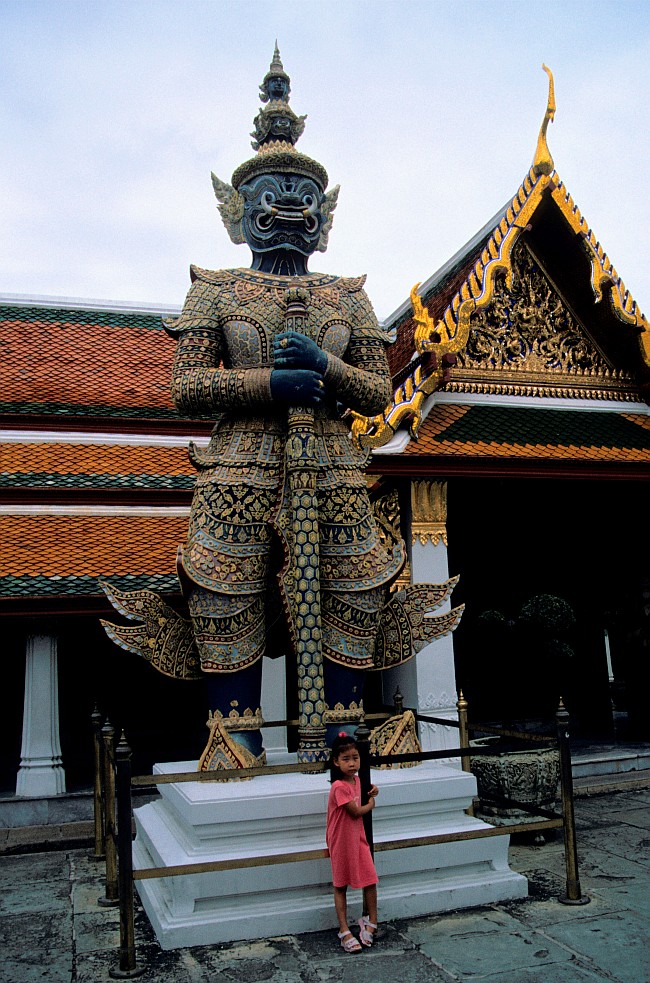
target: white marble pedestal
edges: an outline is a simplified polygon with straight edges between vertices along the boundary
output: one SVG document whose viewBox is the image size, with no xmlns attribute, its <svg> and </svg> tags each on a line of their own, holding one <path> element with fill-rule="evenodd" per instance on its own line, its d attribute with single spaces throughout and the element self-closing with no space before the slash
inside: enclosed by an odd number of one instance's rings
<svg viewBox="0 0 650 983">
<path fill-rule="evenodd" d="M 328 783 L 326 775 L 281 775 L 255 778 L 244 782 L 168 784 L 160 786 L 161 799 L 135 810 L 137 834 L 134 846 L 135 869 L 323 849 Z M 137 887 L 162 949 L 167 949 L 314 931 L 336 927 L 328 859 L 137 881 Z M 527 880 L 509 869 L 507 855 L 509 836 L 502 836 L 378 852 L 380 918 L 384 921 L 521 897 L 527 894 Z M 417 768 L 372 772 L 381 792 L 373 815 L 375 842 L 480 828 L 485 824 L 464 814 L 476 789 L 473 776 L 450 767 L 427 762 Z M 154 766 L 157 774 L 194 770 L 196 762 L 176 762 Z M 361 913 L 361 891 L 349 891 L 350 917 L 356 920 Z"/>
</svg>

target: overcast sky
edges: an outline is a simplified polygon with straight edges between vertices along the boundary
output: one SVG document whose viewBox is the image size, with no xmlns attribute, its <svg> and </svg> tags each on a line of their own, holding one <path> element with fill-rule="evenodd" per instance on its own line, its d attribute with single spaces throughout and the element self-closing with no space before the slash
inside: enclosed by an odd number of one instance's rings
<svg viewBox="0 0 650 983">
<path fill-rule="evenodd" d="M 548 96 L 544 62 L 554 71 L 558 109 L 547 138 L 558 173 L 641 308 L 650 315 L 650 199 L 647 173 L 650 156 L 650 4 L 633 0 L 545 0 L 335 0 L 0 0 L 0 292 L 180 305 L 189 284 L 188 264 L 217 268 L 249 265 L 248 248 L 231 244 L 218 216 L 209 171 L 229 181 L 235 167 L 252 155 L 249 133 L 259 106 L 258 87 L 269 66 L 276 37 L 292 83 L 291 108 L 309 118 L 298 148 L 321 162 L 341 191 L 328 251 L 311 259 L 311 269 L 350 275 L 368 273 L 367 289 L 380 317 L 386 317 L 407 298 L 412 285 L 429 277 L 515 193 L 530 167 Z"/>
</svg>

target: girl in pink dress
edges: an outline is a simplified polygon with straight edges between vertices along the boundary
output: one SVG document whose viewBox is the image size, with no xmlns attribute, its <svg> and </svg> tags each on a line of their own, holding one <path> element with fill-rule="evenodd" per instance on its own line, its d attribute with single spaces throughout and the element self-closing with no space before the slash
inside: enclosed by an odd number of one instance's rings
<svg viewBox="0 0 650 983">
<path fill-rule="evenodd" d="M 372 946 L 377 925 L 377 888 L 378 878 L 364 830 L 363 816 L 374 808 L 378 789 L 373 784 L 369 791 L 369 799 L 367 805 L 361 805 L 361 788 L 358 772 L 360 765 L 359 748 L 354 738 L 342 731 L 332 744 L 330 766 L 332 784 L 328 801 L 326 841 L 330 855 L 333 878 L 335 908 L 339 924 L 339 938 L 343 949 L 350 953 L 360 952 L 363 946 Z M 363 890 L 365 914 L 359 919 L 359 940 L 352 934 L 347 921 L 347 886 Z"/>
</svg>

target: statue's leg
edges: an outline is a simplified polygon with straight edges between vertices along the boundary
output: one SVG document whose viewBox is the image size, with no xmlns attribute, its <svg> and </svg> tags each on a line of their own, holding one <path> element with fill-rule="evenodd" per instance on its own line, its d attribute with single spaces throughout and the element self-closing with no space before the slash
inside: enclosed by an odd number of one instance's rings
<svg viewBox="0 0 650 983">
<path fill-rule="evenodd" d="M 261 694 L 262 661 L 260 658 L 254 665 L 230 677 L 220 673 L 208 674 L 208 695 L 211 712 L 220 711 L 225 719 L 225 725 L 231 736 L 257 757 L 264 751 L 259 725 L 259 711 Z M 247 721 L 246 709 L 252 709 L 254 717 Z M 228 717 L 233 711 L 240 719 Z"/>
<path fill-rule="evenodd" d="M 276 494 L 271 489 L 260 489 L 244 485 L 221 485 L 203 477 L 197 485 L 193 501 L 188 539 L 182 558 L 185 573 L 192 583 L 187 598 L 202 669 L 209 677 L 210 711 L 220 711 L 229 732 L 257 756 L 263 751 L 259 723 L 260 718 L 262 657 L 265 650 L 265 597 L 268 580 L 271 535 L 267 519 Z"/>
<path fill-rule="evenodd" d="M 224 724 L 230 735 L 258 757 L 263 751 L 260 724 L 262 657 L 265 629 L 264 598 L 259 595 L 234 596 L 218 594 L 195 586 L 188 597 L 188 606 L 193 620 L 196 643 L 200 655 L 202 668 L 208 677 L 209 708 L 211 713 L 220 712 L 224 719 Z"/>
<path fill-rule="evenodd" d="M 360 718 L 366 672 L 372 667 L 380 611 L 385 599 L 384 586 L 366 591 L 333 591 L 325 589 L 322 593 L 322 625 L 323 635 L 325 698 L 327 705 L 327 741 L 329 745 L 340 731 L 352 732 Z"/>
<path fill-rule="evenodd" d="M 328 744 L 340 730 L 352 730 L 359 721 L 365 671 L 372 669 L 380 612 L 385 602 L 386 584 L 393 574 L 391 556 L 381 542 L 372 512 L 364 480 L 354 484 L 324 487 L 319 494 L 319 522 L 321 573 L 321 602 L 324 666 L 327 733 Z"/>
<path fill-rule="evenodd" d="M 335 663 L 326 658 L 324 664 L 325 697 L 328 708 L 326 716 L 326 740 L 330 748 L 334 739 L 341 732 L 352 734 L 357 726 L 359 718 L 358 709 L 362 701 L 365 674 L 364 670 L 348 668 Z"/>
</svg>

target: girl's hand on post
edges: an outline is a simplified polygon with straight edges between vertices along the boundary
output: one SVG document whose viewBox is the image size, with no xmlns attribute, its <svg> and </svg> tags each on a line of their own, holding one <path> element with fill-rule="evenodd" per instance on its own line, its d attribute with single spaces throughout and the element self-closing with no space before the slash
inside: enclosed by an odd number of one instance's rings
<svg viewBox="0 0 650 983">
<path fill-rule="evenodd" d="M 375 798 L 379 793 L 377 786 L 373 784 L 370 788 L 368 794 L 369 799 L 371 797 Z"/>
</svg>

